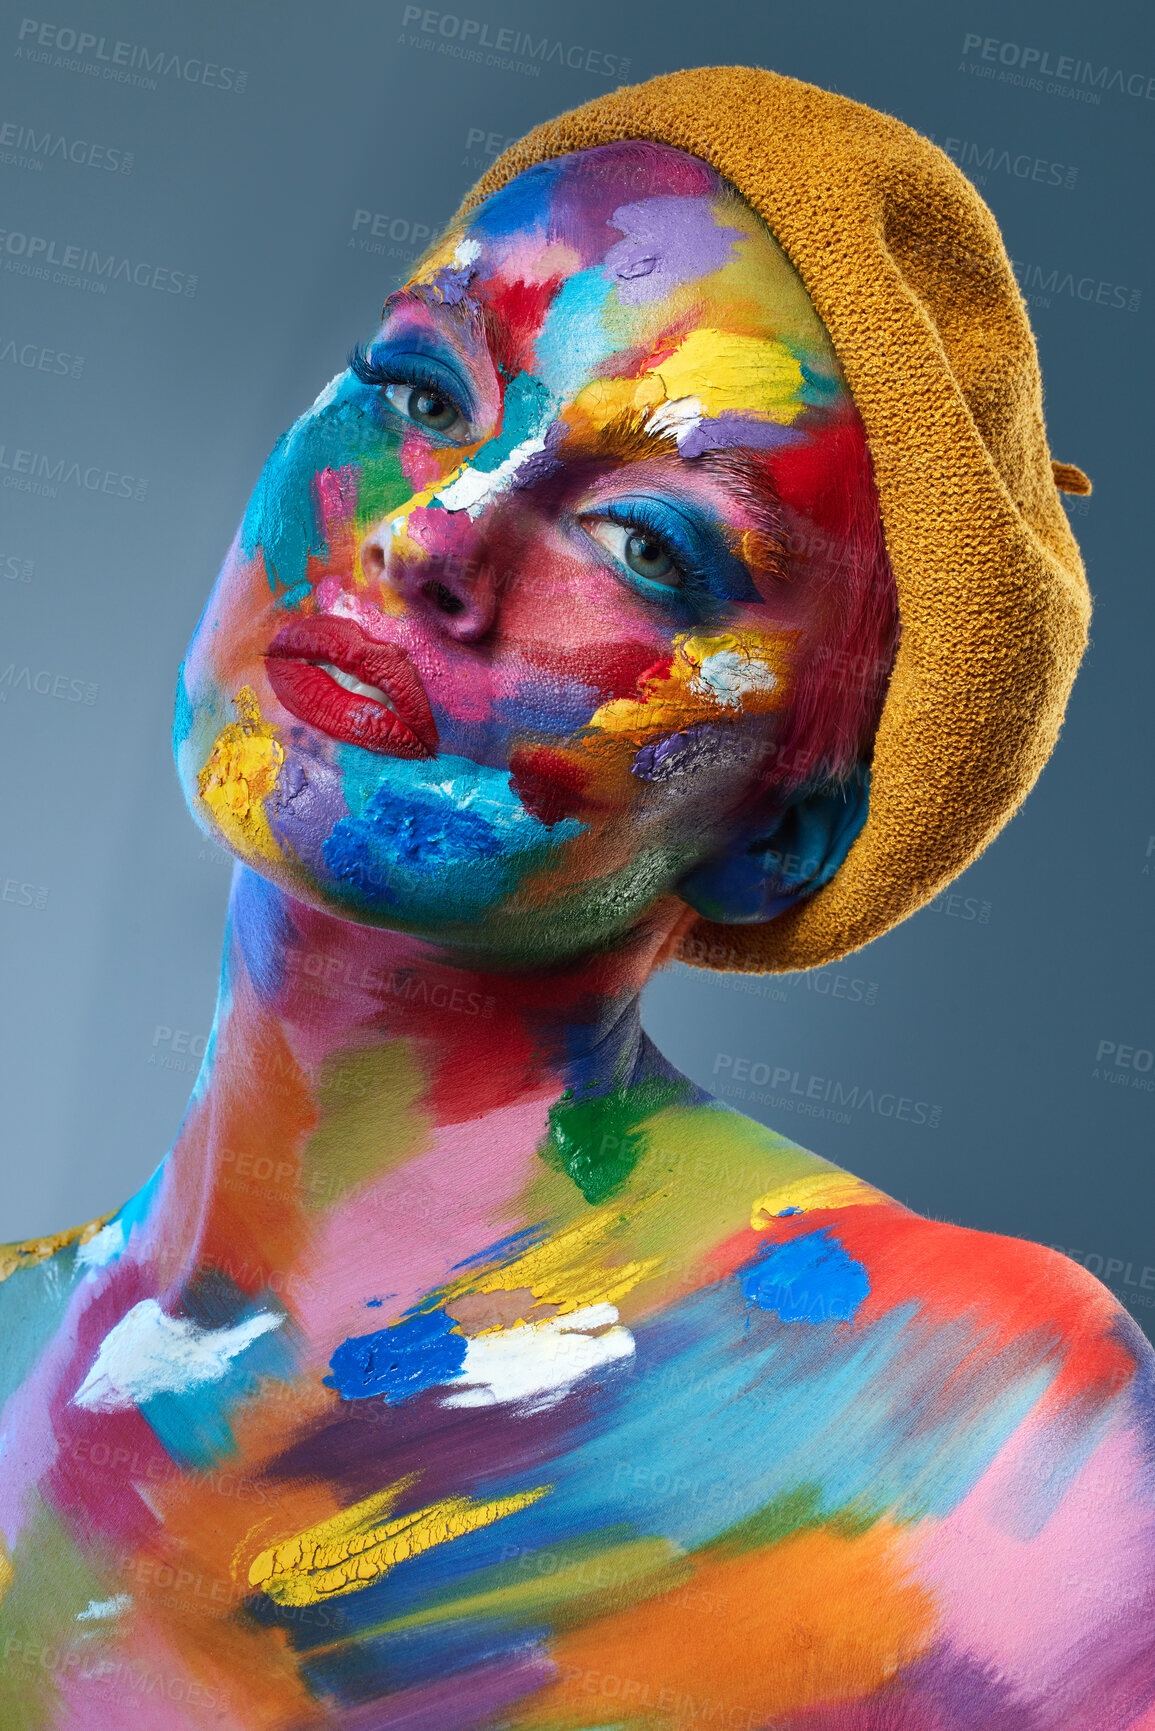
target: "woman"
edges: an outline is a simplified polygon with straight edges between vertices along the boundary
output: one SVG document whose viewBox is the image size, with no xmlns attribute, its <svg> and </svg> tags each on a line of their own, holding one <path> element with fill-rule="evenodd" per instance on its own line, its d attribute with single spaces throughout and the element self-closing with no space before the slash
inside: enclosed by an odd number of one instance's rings
<svg viewBox="0 0 1155 1731">
<path fill-rule="evenodd" d="M 5 1725 L 63 1727 L 625 1728 L 1132 1728 L 1155 1725 L 1150 1352 L 1104 1287 L 1049 1250 L 922 1219 L 857 1179 L 714 1102 L 667 1064 L 639 1029 L 639 990 L 666 956 L 748 968 L 815 966 L 885 930 L 972 858 L 1024 794 L 1051 746 L 1085 634 L 1085 588 L 1048 465 L 1032 342 L 990 216 L 945 158 L 894 121 L 775 75 L 731 69 L 678 74 L 567 115 L 509 153 L 268 462 L 180 671 L 177 762 L 193 817 L 238 857 L 210 1049 L 172 1151 L 143 1193 L 105 1222 L 16 1254 L 3 1294 L 12 1361 L 3 1462 Z"/>
</svg>

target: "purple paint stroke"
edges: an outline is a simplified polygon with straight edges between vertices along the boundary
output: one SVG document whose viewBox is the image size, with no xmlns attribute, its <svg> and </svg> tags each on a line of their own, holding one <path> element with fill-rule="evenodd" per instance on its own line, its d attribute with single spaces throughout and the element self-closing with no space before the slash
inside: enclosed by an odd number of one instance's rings
<svg viewBox="0 0 1155 1731">
<path fill-rule="evenodd" d="M 665 736 L 640 748 L 631 765 L 631 772 L 640 779 L 652 782 L 663 782 L 684 774 L 694 774 L 720 766 L 728 770 L 742 762 L 759 756 L 763 748 L 758 739 L 720 732 L 716 722 L 706 722 Z"/>
<path fill-rule="evenodd" d="M 775 450 L 795 446 L 803 442 L 804 435 L 793 428 L 737 414 L 726 414 L 703 419 L 678 441 L 679 454 L 684 458 L 694 458 L 716 449 L 728 447 L 743 447 Z"/>
<path fill-rule="evenodd" d="M 631 765 L 632 773 L 640 779 L 653 782 L 661 782 L 720 761 L 726 753 L 713 723 L 709 723 L 673 733 L 640 748 Z"/>
<path fill-rule="evenodd" d="M 577 1385 L 558 1405 L 530 1413 L 509 1404 L 480 1409 L 444 1408 L 439 1391 L 427 1391 L 396 1407 L 379 1400 L 365 1400 L 337 1409 L 339 1416 L 321 1417 L 266 1468 L 264 1482 L 322 1479 L 334 1486 L 349 1503 L 361 1499 L 418 1467 L 421 1475 L 414 1506 L 458 1494 L 477 1494 L 477 1486 L 517 1479 L 546 1470 L 545 1463 L 564 1455 L 589 1419 L 593 1391 Z"/>
<path fill-rule="evenodd" d="M 311 744 L 306 727 L 295 725 L 288 729 L 293 754 L 289 756 L 268 804 L 270 825 L 279 844 L 298 857 L 315 876 L 326 882 L 332 874 L 323 854 L 324 843 L 339 822 L 350 814 L 339 773 Z"/>
<path fill-rule="evenodd" d="M 1012 1685 L 998 1680 L 992 1667 L 945 1646 L 940 1645 L 866 1699 L 815 1708 L 776 1722 L 779 1731 L 1050 1731 L 1051 1720 L 1016 1698 Z"/>
<path fill-rule="evenodd" d="M 457 305 L 465 298 L 471 282 L 476 275 L 476 266 L 471 264 L 461 267 L 446 266 L 434 274 L 428 284 L 428 290 L 437 296 L 444 305 Z"/>
<path fill-rule="evenodd" d="M 343 1707 L 341 1719 L 342 1731 L 467 1731 L 492 1722 L 492 1716 L 509 1708 L 554 1680 L 558 1667 L 544 1655 L 525 1654 L 509 1662 L 474 1667 L 426 1685 L 415 1686 L 352 1708 Z M 300 1722 L 300 1731 L 306 1731 L 306 1722 Z"/>
<path fill-rule="evenodd" d="M 626 238 L 609 248 L 602 263 L 605 274 L 616 283 L 619 303 L 628 306 L 645 305 L 664 297 L 678 284 L 701 278 L 726 265 L 737 256 L 737 242 L 745 238 L 740 230 L 720 224 L 711 203 L 705 198 L 660 196 L 617 207 L 608 225 L 621 229 Z"/>
<path fill-rule="evenodd" d="M 569 434 L 570 428 L 564 420 L 559 418 L 551 421 L 544 435 L 544 450 L 529 455 L 520 461 L 512 480 L 513 489 L 520 489 L 534 486 L 548 479 L 562 467 L 561 459 L 557 454 L 558 448 Z"/>
</svg>

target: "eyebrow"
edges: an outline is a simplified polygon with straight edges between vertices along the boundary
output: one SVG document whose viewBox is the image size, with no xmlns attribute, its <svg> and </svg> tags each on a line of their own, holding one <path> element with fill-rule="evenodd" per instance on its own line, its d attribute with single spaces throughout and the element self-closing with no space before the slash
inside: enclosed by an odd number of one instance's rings
<svg viewBox="0 0 1155 1731">
<path fill-rule="evenodd" d="M 467 337 L 475 344 L 488 347 L 484 310 L 474 296 L 464 292 L 457 301 L 446 301 L 434 285 L 417 283 L 400 288 L 386 298 L 381 311 L 382 322 L 406 313 L 421 313 L 430 318 L 434 324 L 448 327 L 447 334 L 461 339 Z"/>
<path fill-rule="evenodd" d="M 563 441 L 559 456 L 594 463 L 606 462 L 635 463 L 658 457 L 678 456 L 689 472 L 707 475 L 722 482 L 747 510 L 751 519 L 749 527 L 757 534 L 785 550 L 786 528 L 781 502 L 764 455 L 729 445 L 691 457 L 682 457 L 672 430 L 649 428 L 649 410 L 630 407 L 600 427 L 592 437 L 581 433 Z"/>
</svg>

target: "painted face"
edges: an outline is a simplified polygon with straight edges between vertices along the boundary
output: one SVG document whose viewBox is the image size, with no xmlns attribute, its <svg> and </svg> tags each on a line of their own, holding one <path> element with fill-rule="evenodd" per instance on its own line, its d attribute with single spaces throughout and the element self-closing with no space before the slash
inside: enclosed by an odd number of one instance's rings
<svg viewBox="0 0 1155 1731">
<path fill-rule="evenodd" d="M 387 303 L 379 331 L 280 441 L 267 464 L 183 664 L 174 730 L 178 764 L 190 809 L 209 834 L 294 896 L 347 917 L 517 959 L 546 959 L 620 933 L 735 833 L 805 668 L 829 634 L 828 610 L 788 553 L 793 525 L 774 483 L 775 465 L 812 462 L 827 432 L 855 415 L 828 339 L 797 275 L 762 223 L 698 160 L 658 147 L 613 147 L 562 159 L 523 174 L 474 213 Z"/>
</svg>

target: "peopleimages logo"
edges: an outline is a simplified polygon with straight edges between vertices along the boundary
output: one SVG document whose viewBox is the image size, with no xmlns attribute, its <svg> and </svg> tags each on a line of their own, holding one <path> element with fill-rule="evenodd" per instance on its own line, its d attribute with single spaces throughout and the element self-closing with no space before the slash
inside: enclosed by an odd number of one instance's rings
<svg viewBox="0 0 1155 1731">
<path fill-rule="evenodd" d="M 3 257 L 3 268 L 9 272 L 86 288 L 97 293 L 105 293 L 109 282 L 122 282 L 141 288 L 189 297 L 195 296 L 198 279 L 196 275 L 113 253 L 101 253 L 92 248 L 63 243 L 53 239 L 0 228 L 0 253 Z"/>
<path fill-rule="evenodd" d="M 948 136 L 940 138 L 929 132 L 925 135 L 939 147 L 978 184 L 985 186 L 988 174 L 997 173 L 1040 184 L 1073 189 L 1078 178 L 1078 168 L 1027 152 L 1014 152 L 1007 148 L 983 144 Z"/>
<path fill-rule="evenodd" d="M 1049 307 L 1060 298 L 1136 313 L 1141 303 L 1142 292 L 1139 288 L 1085 275 L 1076 278 L 1072 272 L 1057 266 L 1046 267 L 1032 262 L 1011 259 L 1011 265 L 1021 290 L 1031 308 Z"/>
<path fill-rule="evenodd" d="M 16 57 L 37 64 L 46 64 L 148 89 L 158 89 L 158 78 L 168 78 L 240 94 L 245 90 L 248 72 L 206 60 L 122 40 L 115 40 L 75 28 L 25 17 L 18 27 Z"/>
<path fill-rule="evenodd" d="M 0 160 L 10 166 L 28 167 L 41 171 L 46 160 L 66 161 L 76 165 L 125 174 L 133 172 L 134 154 L 114 147 L 34 128 L 13 122 L 1 122 L 0 127 Z"/>
<path fill-rule="evenodd" d="M 32 342 L 23 342 L 0 335 L 0 364 L 9 363 L 27 370 L 44 372 L 79 379 L 85 366 L 85 357 L 59 351 L 52 347 Z"/>
<path fill-rule="evenodd" d="M 782 1110 L 848 1124 L 853 1110 L 937 1129 L 941 1121 L 942 1106 L 888 1091 L 879 1092 L 814 1074 L 803 1080 L 799 1071 L 721 1052 L 717 1053 L 712 1074 L 723 1079 L 715 1083 L 715 1092 L 727 1098 L 749 1099 Z M 752 1087 L 737 1086 L 748 1082 Z"/>
<path fill-rule="evenodd" d="M 0 486 L 48 497 L 56 497 L 60 486 L 73 486 L 81 490 L 140 501 L 146 497 L 148 480 L 93 465 L 82 466 L 79 462 L 50 456 L 30 449 L 0 443 Z"/>
<path fill-rule="evenodd" d="M 538 76 L 541 66 L 553 63 L 577 71 L 588 71 L 607 79 L 627 77 L 631 61 L 614 53 L 563 42 L 545 35 L 538 38 L 530 32 L 411 4 L 403 7 L 401 43 L 434 49 L 450 55 Z M 406 37 L 404 32 L 411 30 L 416 34 Z"/>
<path fill-rule="evenodd" d="M 1155 75 L 1110 66 L 1040 48 L 973 33 L 966 33 L 962 49 L 966 69 L 1006 82 L 1055 94 L 1068 94 L 1086 102 L 1099 103 L 1103 92 L 1113 91 L 1141 100 L 1155 100 Z"/>
</svg>

